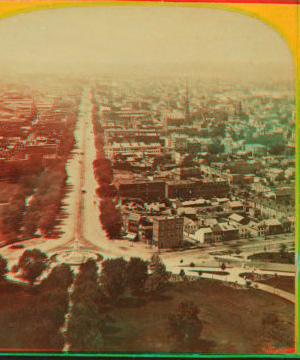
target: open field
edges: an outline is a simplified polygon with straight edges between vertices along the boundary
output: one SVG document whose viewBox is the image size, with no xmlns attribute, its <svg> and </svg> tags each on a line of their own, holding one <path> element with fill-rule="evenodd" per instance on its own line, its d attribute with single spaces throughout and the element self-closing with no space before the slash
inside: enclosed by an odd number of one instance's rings
<svg viewBox="0 0 300 360">
<path fill-rule="evenodd" d="M 110 309 L 109 312 L 116 321 L 115 325 L 121 330 L 106 341 L 105 351 L 127 351 L 166 352 L 173 351 L 231 353 L 255 353 L 259 352 L 263 342 L 259 335 L 261 320 L 265 313 L 274 311 L 285 324 L 290 346 L 293 347 L 294 327 L 294 309 L 291 303 L 273 295 L 255 289 L 241 290 L 226 287 L 221 282 L 202 279 L 197 282 L 187 282 L 169 283 L 168 288 L 162 296 L 155 299 L 140 298 L 142 299 L 128 298 L 124 299 L 124 303 Z M 203 323 L 203 330 L 200 342 L 192 349 L 180 348 L 169 339 L 166 327 L 167 314 L 175 310 L 181 301 L 193 301 L 200 309 L 199 317 Z"/>
</svg>

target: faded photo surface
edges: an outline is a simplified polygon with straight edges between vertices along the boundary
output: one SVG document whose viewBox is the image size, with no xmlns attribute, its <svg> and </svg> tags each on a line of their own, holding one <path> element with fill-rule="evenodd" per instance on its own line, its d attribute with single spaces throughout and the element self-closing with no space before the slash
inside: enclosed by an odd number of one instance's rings
<svg viewBox="0 0 300 360">
<path fill-rule="evenodd" d="M 209 6 L 201 7 L 113 5 L 40 10 L 3 19 L 0 25 L 0 351 L 39 351 L 119 353 L 283 353 L 294 352 L 295 290 L 295 78 L 294 61 L 287 43 L 271 26 L 249 15 Z"/>
</svg>

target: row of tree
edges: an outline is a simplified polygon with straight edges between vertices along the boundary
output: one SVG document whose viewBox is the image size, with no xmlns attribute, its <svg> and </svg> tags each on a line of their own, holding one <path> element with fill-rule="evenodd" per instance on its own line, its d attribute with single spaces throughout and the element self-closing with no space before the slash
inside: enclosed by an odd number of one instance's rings
<svg viewBox="0 0 300 360">
<path fill-rule="evenodd" d="M 67 173 L 65 168 L 66 160 L 74 147 L 75 143 L 74 131 L 77 119 L 79 105 L 79 101 L 76 97 L 74 108 L 69 111 L 65 130 L 60 143 L 60 147 L 59 152 L 62 158 L 55 165 L 45 168 L 35 164 L 24 173 L 17 177 L 21 185 L 18 193 L 12 197 L 9 204 L 3 209 L 1 220 L 1 230 L 9 244 L 19 240 L 22 231 L 25 237 L 29 238 L 33 237 L 38 229 L 44 237 L 48 237 L 52 235 L 62 207 L 62 200 L 65 194 L 67 177 Z M 33 196 L 28 205 L 26 205 L 28 199 L 32 194 Z"/>
<path fill-rule="evenodd" d="M 108 324 L 112 322 L 111 317 L 103 315 L 103 306 L 105 297 L 99 283 L 98 266 L 94 260 L 88 260 L 88 261 L 80 265 L 80 269 L 75 279 L 73 291 L 71 295 L 71 300 L 72 304 L 71 308 L 71 312 L 67 328 L 66 337 L 67 342 L 71 351 L 101 351 L 103 348 L 104 339 L 109 333 L 110 328 Z"/>
<path fill-rule="evenodd" d="M 50 236 L 55 228 L 57 219 L 62 207 L 62 200 L 65 194 L 65 190 L 67 178 L 67 174 L 64 163 L 62 160 L 52 168 L 45 169 L 40 176 L 38 180 L 38 187 L 31 199 L 26 196 L 26 192 L 21 191 L 13 197 L 8 205 L 6 205 L 2 213 L 1 222 L 1 226 L 2 232 L 5 236 L 8 242 L 12 243 L 19 240 L 21 233 L 25 237 L 29 238 L 33 237 L 38 228 L 42 235 L 46 237 Z"/>
<path fill-rule="evenodd" d="M 65 167 L 65 162 L 63 161 L 51 168 L 46 170 L 41 176 L 39 187 L 30 202 L 26 210 L 24 227 L 26 236 L 29 237 L 33 237 L 37 229 L 40 229 L 41 234 L 45 237 L 52 236 L 55 227 L 57 219 L 61 211 L 62 205 L 62 201 L 65 195 L 66 185 L 68 176 Z"/>
<path fill-rule="evenodd" d="M 65 315 L 68 310 L 69 300 L 68 289 L 73 282 L 73 272 L 68 264 L 62 264 L 54 267 L 49 274 L 39 285 L 33 286 L 37 278 L 42 275 L 45 270 L 49 268 L 49 260 L 47 255 L 38 249 L 26 250 L 20 257 L 17 265 L 11 270 L 15 272 L 20 271 L 22 278 L 29 282 L 33 301 L 25 307 L 21 303 L 19 308 L 14 310 L 13 316 L 16 316 L 18 320 L 29 313 L 31 318 L 31 322 L 26 322 L 26 328 L 22 328 L 21 332 L 25 332 L 28 340 L 26 344 L 28 349 L 43 350 L 61 350 L 64 345 L 64 339 L 60 331 L 65 321 Z M 1 254 L 0 257 L 0 282 L 6 279 L 6 275 L 9 271 L 7 261 Z"/>
<path fill-rule="evenodd" d="M 128 291 L 134 296 L 139 296 L 162 290 L 167 278 L 165 266 L 157 255 L 154 255 L 149 263 L 139 258 L 131 258 L 128 262 L 123 258 L 107 259 L 103 261 L 100 276 L 98 276 L 98 268 L 96 262 L 91 259 L 79 266 L 80 270 L 75 279 L 74 285 L 74 289 L 71 295 L 72 303 L 71 314 L 67 330 L 67 341 L 72 351 L 101 351 L 107 339 L 113 337 L 120 329 L 115 325 L 116 321 L 109 315 L 104 315 L 108 305 L 113 305 L 117 304 L 119 299 Z M 148 267 L 150 268 L 152 274 L 148 274 Z"/>
<path fill-rule="evenodd" d="M 111 163 L 109 159 L 107 159 L 103 150 L 103 130 L 100 124 L 99 106 L 94 96 L 92 100 L 93 105 L 92 116 L 95 138 L 96 154 L 96 158 L 93 163 L 95 177 L 99 185 L 97 192 L 100 199 L 99 209 L 100 213 L 99 217 L 103 227 L 110 239 L 114 239 L 120 236 L 122 225 L 122 218 L 120 209 L 116 207 L 117 203 L 116 202 L 117 190 L 115 185 L 111 184 L 113 180 L 113 172 Z"/>
<path fill-rule="evenodd" d="M 49 274 L 40 284 L 37 289 L 37 296 L 35 300 L 35 305 L 33 311 L 37 314 L 33 319 L 31 326 L 27 330 L 31 345 L 31 348 L 36 349 L 62 350 L 65 340 L 61 330 L 65 322 L 65 316 L 68 311 L 69 303 L 69 294 L 68 289 L 73 282 L 74 275 L 69 265 L 65 264 L 61 264 L 54 267 Z"/>
</svg>

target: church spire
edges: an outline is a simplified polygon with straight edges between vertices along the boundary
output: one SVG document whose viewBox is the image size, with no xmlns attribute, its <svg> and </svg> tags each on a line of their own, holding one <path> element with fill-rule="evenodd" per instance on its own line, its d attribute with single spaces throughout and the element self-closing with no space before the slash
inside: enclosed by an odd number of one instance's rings
<svg viewBox="0 0 300 360">
<path fill-rule="evenodd" d="M 185 110 L 185 117 L 186 123 L 189 123 L 190 121 L 190 109 L 189 100 L 190 102 L 189 96 L 189 92 L 188 83 L 186 80 L 186 93 Z"/>
</svg>

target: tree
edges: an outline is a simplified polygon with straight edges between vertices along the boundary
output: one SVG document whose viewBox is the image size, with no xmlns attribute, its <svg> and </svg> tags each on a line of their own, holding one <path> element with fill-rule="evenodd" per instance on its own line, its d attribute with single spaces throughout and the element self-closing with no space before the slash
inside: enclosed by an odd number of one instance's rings
<svg viewBox="0 0 300 360">
<path fill-rule="evenodd" d="M 167 281 L 168 277 L 166 270 L 166 266 L 163 263 L 158 255 L 154 254 L 151 258 L 149 265 L 151 272 L 151 273 L 147 280 L 146 285 L 146 289 L 151 292 L 151 291 L 155 291 L 162 290 L 166 281 Z"/>
<path fill-rule="evenodd" d="M 184 269 L 181 269 L 179 273 L 179 275 L 181 279 L 181 280 L 186 281 L 187 279 L 187 277 L 185 273 Z"/>
<path fill-rule="evenodd" d="M 102 344 L 102 320 L 94 316 L 96 315 L 90 316 L 86 315 L 72 315 L 69 321 L 67 333 L 67 340 L 71 345 L 71 351 L 91 351 L 91 344 L 93 344 L 93 351 L 97 351 L 101 350 Z M 96 338 L 99 341 L 98 346 L 95 342 Z M 95 344 L 98 348 L 94 348 Z"/>
<path fill-rule="evenodd" d="M 220 267 L 222 271 L 223 269 L 223 272 L 226 268 L 226 266 L 224 262 L 223 262 Z"/>
<path fill-rule="evenodd" d="M 122 225 L 122 218 L 120 210 L 116 208 L 114 203 L 112 199 L 110 198 L 105 198 L 101 200 L 100 209 L 100 219 L 104 229 L 107 233 L 110 239 L 113 239 L 119 236 L 120 234 L 121 229 Z"/>
<path fill-rule="evenodd" d="M 43 236 L 47 238 L 48 237 L 52 234 L 53 229 L 55 225 L 55 221 L 57 216 L 57 211 L 54 209 L 48 208 L 47 212 L 43 212 L 43 214 L 40 219 L 38 223 L 38 226 Z"/>
<path fill-rule="evenodd" d="M 168 319 L 167 326 L 170 337 L 175 339 L 178 343 L 183 344 L 183 343 L 194 344 L 198 339 L 201 334 L 203 327 L 201 320 L 198 318 L 199 310 L 196 305 L 192 302 L 181 302 L 176 310 L 176 312 L 168 315 Z"/>
<path fill-rule="evenodd" d="M 23 225 L 24 221 L 24 216 L 26 207 L 24 194 L 20 193 L 14 196 L 10 202 L 10 204 L 6 206 L 2 214 L 1 219 L 1 226 L 3 233 L 12 239 L 17 238 Z"/>
<path fill-rule="evenodd" d="M 39 322 L 33 321 L 31 322 L 29 327 L 26 332 L 31 345 L 27 347 L 42 350 L 47 349 L 56 350 L 60 350 L 63 348 L 64 342 L 62 335 L 58 332 L 56 327 L 51 320 L 45 318 L 45 319 L 38 321 Z"/>
<path fill-rule="evenodd" d="M 81 285 L 76 285 L 72 293 L 72 300 L 77 303 L 85 303 L 85 302 L 98 304 L 103 302 L 105 299 L 104 295 L 101 288 L 98 283 L 96 283 L 90 280 L 87 280 L 86 282 L 79 284 Z"/>
<path fill-rule="evenodd" d="M 235 251 L 236 256 L 237 255 L 240 255 L 241 253 L 241 249 L 237 248 Z"/>
<path fill-rule="evenodd" d="M 38 223 L 40 218 L 40 214 L 36 211 L 30 208 L 29 206 L 29 208 L 25 215 L 24 226 L 25 233 L 28 238 L 32 238 L 34 236 L 37 229 Z"/>
<path fill-rule="evenodd" d="M 281 258 L 287 258 L 288 256 L 287 245 L 283 243 L 281 243 L 280 246 L 279 254 Z"/>
<path fill-rule="evenodd" d="M 272 155 L 279 155 L 283 153 L 285 148 L 285 145 L 282 143 L 275 143 L 271 145 L 270 145 L 269 149 L 269 153 Z"/>
<path fill-rule="evenodd" d="M 33 284 L 40 275 L 48 268 L 49 262 L 48 256 L 45 253 L 38 249 L 31 250 L 26 250 L 21 256 L 18 263 L 19 268 L 22 272 L 23 278 Z"/>
<path fill-rule="evenodd" d="M 264 315 L 261 320 L 261 326 L 260 333 L 261 337 L 265 342 L 273 344 L 277 348 L 284 346 L 293 346 L 293 342 L 290 337 L 288 333 L 287 328 L 284 324 L 274 312 L 269 312 Z"/>
<path fill-rule="evenodd" d="M 146 280 L 148 276 L 148 262 L 136 257 L 131 257 L 127 267 L 127 283 L 132 293 L 142 292 L 144 289 Z"/>
<path fill-rule="evenodd" d="M 224 146 L 216 137 L 213 142 L 212 144 L 208 145 L 208 152 L 213 155 L 215 155 L 224 152 Z"/>
<path fill-rule="evenodd" d="M 4 279 L 6 275 L 9 271 L 7 267 L 7 260 L 2 256 L 4 255 L 0 255 L 0 282 Z"/>
<path fill-rule="evenodd" d="M 102 270 L 100 276 L 100 282 L 106 295 L 107 295 L 114 300 L 120 297 L 124 293 L 126 286 L 126 282 L 127 262 L 122 258 L 117 258 L 115 259 L 107 259 L 102 262 Z"/>
<path fill-rule="evenodd" d="M 42 281 L 41 286 L 40 284 L 41 289 L 49 289 L 60 288 L 67 289 L 73 283 L 74 277 L 74 273 L 70 266 L 70 265 L 63 263 L 52 268 L 50 273 L 47 278 Z"/>
</svg>

